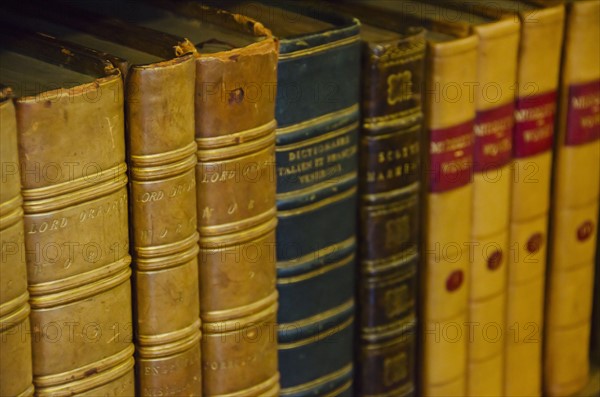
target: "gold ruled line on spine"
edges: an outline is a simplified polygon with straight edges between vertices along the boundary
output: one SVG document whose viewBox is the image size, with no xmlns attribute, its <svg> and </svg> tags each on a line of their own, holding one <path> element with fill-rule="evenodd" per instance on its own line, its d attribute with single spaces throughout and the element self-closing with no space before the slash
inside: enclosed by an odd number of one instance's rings
<svg viewBox="0 0 600 397">
<path fill-rule="evenodd" d="M 35 376 L 33 381 L 37 392 L 41 392 L 39 388 L 49 388 L 45 390 L 46 394 L 50 394 L 51 390 L 50 387 L 57 385 L 56 389 L 61 389 L 71 384 L 72 383 L 64 384 L 68 382 L 80 380 L 86 378 L 86 373 L 101 373 L 108 369 L 115 367 L 120 363 L 123 364 L 133 360 L 133 356 L 135 349 L 133 344 L 128 344 L 124 349 L 111 356 L 75 369 L 63 373 L 41 376 Z"/>
<path fill-rule="evenodd" d="M 270 135 L 276 128 L 277 124 L 276 120 L 272 120 L 267 123 L 254 128 L 222 136 L 201 138 L 196 138 L 197 147 L 198 151 L 209 149 L 224 147 L 241 144 L 251 141 L 266 135 Z"/>
<path fill-rule="evenodd" d="M 52 185 L 37 188 L 23 189 L 22 193 L 24 200 L 28 201 L 41 200 L 74 192 L 96 186 L 111 181 L 119 180 L 125 173 L 127 169 L 126 163 L 120 163 L 114 167 L 101 171 L 101 173 L 90 176 L 83 177 Z"/>
<path fill-rule="evenodd" d="M 282 269 L 293 267 L 299 264 L 309 262 L 317 258 L 321 258 L 327 254 L 332 253 L 346 249 L 356 244 L 356 239 L 354 236 L 342 241 L 320 249 L 300 257 L 285 261 L 277 261 L 277 268 Z"/>
<path fill-rule="evenodd" d="M 25 391 L 20 394 L 19 394 L 15 397 L 30 397 L 34 395 L 34 389 L 35 391 L 33 384 L 31 384 Z"/>
<path fill-rule="evenodd" d="M 23 200 L 21 195 L 19 194 L 12 198 L 2 203 L 0 203 L 0 219 L 1 219 L 5 217 L 12 212 L 20 208 L 22 205 Z"/>
<path fill-rule="evenodd" d="M 373 273 L 378 272 L 389 269 L 394 267 L 401 266 L 417 258 L 418 254 L 416 247 L 412 247 L 399 254 L 392 256 L 375 260 L 361 260 L 361 272 Z"/>
<path fill-rule="evenodd" d="M 135 247 L 134 250 L 138 256 L 137 261 L 140 257 L 143 258 L 152 258 L 164 256 L 178 253 L 182 251 L 191 249 L 197 244 L 198 238 L 198 233 L 196 232 L 182 240 L 177 241 L 173 243 L 156 246 L 140 247 Z"/>
<path fill-rule="evenodd" d="M 388 200 L 394 199 L 408 194 L 417 193 L 421 182 L 415 182 L 405 187 L 391 191 L 373 194 L 362 194 L 360 197 L 365 200 L 373 202 L 375 201 Z M 416 198 L 410 200 L 410 204 L 416 203 Z M 389 206 L 389 203 L 381 206 Z M 376 206 L 370 207 L 368 208 L 377 208 Z M 408 205 L 403 206 L 408 208 Z"/>
<path fill-rule="evenodd" d="M 359 105 L 355 104 L 347 108 L 336 111 L 320 116 L 295 124 L 288 126 L 279 128 L 278 127 L 276 131 L 277 135 L 283 135 L 295 132 L 313 126 L 333 120 L 344 117 L 345 116 L 349 116 L 359 111 Z"/>
<path fill-rule="evenodd" d="M 133 370 L 135 362 L 134 357 L 129 357 L 127 360 L 104 372 L 98 373 L 95 375 L 86 377 L 82 379 L 62 385 L 53 387 L 45 388 L 36 387 L 36 396 L 43 397 L 67 396 L 78 395 L 80 394 L 118 379 Z"/>
<path fill-rule="evenodd" d="M 240 397 L 259 396 L 263 396 L 278 395 L 277 393 L 279 389 L 279 382 L 280 376 L 278 372 L 275 375 L 265 381 L 262 382 L 249 388 L 230 393 L 224 394 L 211 394 L 212 397 Z M 268 394 L 273 393 L 275 394 Z"/>
<path fill-rule="evenodd" d="M 330 140 L 347 133 L 358 128 L 358 122 L 354 122 L 338 129 L 330 131 L 316 137 L 285 145 L 276 145 L 276 152 L 286 152 L 286 151 L 298 149 L 316 144 L 328 140 Z"/>
<path fill-rule="evenodd" d="M 277 215 L 280 218 L 284 218 L 298 215 L 313 211 L 334 203 L 344 200 L 351 197 L 355 195 L 357 191 L 357 187 L 353 187 L 346 191 L 328 198 L 321 200 L 309 205 L 295 209 L 279 211 Z"/>
<path fill-rule="evenodd" d="M 119 273 L 98 281 L 76 288 L 53 294 L 34 297 L 30 297 L 30 304 L 33 310 L 49 308 L 64 305 L 90 297 L 109 290 L 129 281 L 132 271 L 128 264 L 127 267 Z"/>
<path fill-rule="evenodd" d="M 392 323 L 380 326 L 361 328 L 361 339 L 372 344 L 365 347 L 368 351 L 370 349 L 375 350 L 382 347 L 389 346 L 398 343 L 399 340 L 407 340 L 406 332 L 416 332 L 415 325 L 416 318 L 414 313 L 411 313 L 410 315 Z M 391 341 L 383 343 L 378 343 L 378 339 L 385 338 L 394 337 L 395 334 L 400 334 Z"/>
<path fill-rule="evenodd" d="M 270 209 L 253 217 L 243 219 L 239 221 L 223 224 L 204 226 L 199 226 L 198 229 L 202 235 L 201 242 L 205 241 L 206 238 L 212 236 L 216 237 L 225 234 L 240 232 L 247 233 L 248 229 L 256 227 L 262 224 L 268 223 L 271 219 L 275 218 L 277 210 L 276 207 Z"/>
<path fill-rule="evenodd" d="M 352 364 L 348 364 L 340 369 L 326 375 L 303 384 L 287 388 L 283 388 L 280 395 L 285 396 L 292 395 L 315 388 L 319 386 L 341 377 L 351 372 L 353 367 Z"/>
<path fill-rule="evenodd" d="M 178 330 L 167 333 L 162 334 L 146 335 L 141 334 L 137 336 L 137 341 L 140 345 L 149 346 L 154 346 L 176 342 L 180 340 L 188 338 L 200 332 L 200 319 L 198 318 L 195 322 L 190 325 Z"/>
<path fill-rule="evenodd" d="M 96 269 L 83 273 L 76 274 L 72 276 L 60 279 L 37 284 L 31 284 L 28 286 L 29 292 L 32 296 L 32 299 L 37 299 L 36 296 L 53 294 L 79 287 L 88 285 L 97 281 L 105 279 L 106 277 L 119 272 L 123 269 L 128 268 L 131 262 L 131 257 L 127 255 L 118 260 Z"/>
<path fill-rule="evenodd" d="M 166 256 L 157 257 L 150 259 L 139 259 L 135 261 L 136 272 L 140 273 L 147 272 L 154 272 L 186 264 L 191 261 L 196 261 L 199 251 L 198 245 L 197 244 L 184 251 Z"/>
<path fill-rule="evenodd" d="M 399 275 L 397 275 L 387 278 L 380 278 L 376 276 L 373 278 L 368 278 L 364 279 L 364 282 L 367 286 L 378 287 L 378 288 L 385 287 L 396 284 L 400 282 L 408 280 L 416 275 L 416 268 L 411 266 L 408 270 Z"/>
<path fill-rule="evenodd" d="M 346 391 L 349 390 L 352 385 L 352 380 L 350 380 L 345 383 L 339 387 L 333 390 L 329 393 L 323 395 L 323 397 L 338 397 L 341 393 Z"/>
<path fill-rule="evenodd" d="M 381 117 L 367 118 L 363 119 L 362 127 L 367 130 L 378 130 L 383 128 L 400 127 L 409 124 L 411 124 L 422 117 L 422 109 L 419 107 L 400 112 L 390 115 Z M 416 125 L 411 129 L 421 129 L 422 125 Z"/>
<path fill-rule="evenodd" d="M 343 304 L 313 316 L 297 321 L 289 323 L 282 323 L 278 324 L 278 330 L 283 331 L 287 329 L 295 329 L 302 328 L 307 326 L 316 324 L 323 320 L 328 318 L 333 317 L 350 309 L 354 306 L 354 299 L 352 298 L 343 303 Z"/>
<path fill-rule="evenodd" d="M 7 316 L 0 319 L 0 333 L 4 332 L 12 327 L 20 324 L 24 321 L 28 319 L 30 312 L 30 307 L 27 303 L 18 310 L 14 311 Z"/>
<path fill-rule="evenodd" d="M 118 191 L 127 185 L 127 176 L 123 174 L 114 180 L 93 185 L 82 190 L 59 196 L 45 199 L 33 200 L 29 200 L 25 197 L 23 208 L 26 215 L 55 211 L 67 207 L 90 201 L 107 196 Z"/>
<path fill-rule="evenodd" d="M 274 214 L 267 222 L 255 226 L 251 229 L 247 229 L 242 232 L 223 235 L 219 235 L 207 237 L 201 237 L 200 242 L 201 248 L 203 252 L 209 251 L 210 252 L 220 252 L 225 250 L 229 247 L 244 243 L 249 241 L 253 241 L 274 231 L 277 225 L 278 221 Z"/>
<path fill-rule="evenodd" d="M 248 155 L 253 155 L 265 150 L 269 151 L 273 150 L 275 143 L 275 134 L 273 129 L 272 133 L 249 142 L 237 145 L 222 148 L 198 150 L 196 155 L 199 163 L 203 163 L 221 160 L 234 159 L 238 161 L 242 158 Z"/>
<path fill-rule="evenodd" d="M 10 213 L 5 216 L 0 217 L 0 231 L 3 231 L 16 224 L 23 220 L 24 212 L 22 207 L 17 207 L 14 211 Z"/>
<path fill-rule="evenodd" d="M 360 36 L 356 35 L 338 40 L 333 42 L 327 43 L 309 48 L 298 50 L 288 53 L 284 53 L 279 55 L 279 61 L 297 58 L 306 56 L 313 55 L 339 47 L 359 42 Z"/>
<path fill-rule="evenodd" d="M 362 351 L 366 351 L 375 352 L 379 350 L 386 349 L 399 345 L 403 344 L 414 343 L 414 338 L 402 334 L 399 336 L 394 338 L 393 340 L 382 343 L 377 343 L 377 339 L 373 337 L 369 339 L 367 338 L 361 338 L 362 342 L 363 342 L 360 347 Z M 382 335 L 382 337 L 387 337 L 387 335 Z"/>
<path fill-rule="evenodd" d="M 141 168 L 152 167 L 174 163 L 185 159 L 194 154 L 195 154 L 197 148 L 195 142 L 191 142 L 183 147 L 172 151 L 146 155 L 131 155 L 130 160 L 133 167 Z"/>
<path fill-rule="evenodd" d="M 228 334 L 238 332 L 239 330 L 261 322 L 275 315 L 278 305 L 278 293 L 275 289 L 270 295 L 260 300 L 241 307 L 225 310 L 201 313 L 203 333 L 207 335 L 213 334 Z"/>
<path fill-rule="evenodd" d="M 26 289 L 22 294 L 4 303 L 0 304 L 0 322 L 5 320 L 1 319 L 10 314 L 14 311 L 25 305 L 27 305 L 29 297 L 29 293 Z"/>
<path fill-rule="evenodd" d="M 165 165 L 161 165 L 150 167 L 131 167 L 131 179 L 138 183 L 150 181 L 166 179 L 183 174 L 195 168 L 197 161 L 195 154 L 193 154 L 186 158 L 178 162 Z"/>
<path fill-rule="evenodd" d="M 275 291 L 267 296 L 242 307 L 238 307 L 230 309 L 216 311 L 204 312 L 202 314 L 202 319 L 207 323 L 221 322 L 233 319 L 246 317 L 260 310 L 260 311 L 271 306 L 277 302 L 278 293 Z"/>
<path fill-rule="evenodd" d="M 306 273 L 300 275 L 289 277 L 282 277 L 277 279 L 277 285 L 286 285 L 295 283 L 307 280 L 318 276 L 332 271 L 345 266 L 352 262 L 355 258 L 354 252 L 351 255 L 339 261 L 321 267 Z"/>
<path fill-rule="evenodd" d="M 182 353 L 187 351 L 195 346 L 200 349 L 199 343 L 201 338 L 201 333 L 198 327 L 196 328 L 194 333 L 182 339 L 167 343 L 161 342 L 162 344 L 155 346 L 137 346 L 137 350 L 141 359 L 151 360 L 158 359 Z M 198 320 L 193 325 L 197 327 L 201 326 Z"/>
<path fill-rule="evenodd" d="M 281 193 L 277 194 L 277 199 L 284 199 L 293 198 L 300 195 L 306 195 L 317 192 L 326 188 L 331 187 L 335 185 L 340 185 L 350 181 L 357 178 L 357 172 L 351 172 L 335 178 L 335 184 L 332 180 L 328 180 L 316 184 L 306 188 L 295 190 L 289 192 Z"/>
</svg>

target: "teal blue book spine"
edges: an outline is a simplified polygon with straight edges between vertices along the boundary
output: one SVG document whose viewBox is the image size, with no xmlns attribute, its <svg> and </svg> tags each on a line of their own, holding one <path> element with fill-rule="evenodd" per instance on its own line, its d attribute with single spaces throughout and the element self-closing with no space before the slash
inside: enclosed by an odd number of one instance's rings
<svg viewBox="0 0 600 397">
<path fill-rule="evenodd" d="M 352 395 L 355 300 L 357 183 L 360 76 L 360 45 L 358 20 L 331 15 L 327 20 L 335 28 L 301 37 L 280 38 L 276 116 L 278 123 L 276 146 L 278 223 L 277 232 L 277 284 L 280 296 L 278 320 L 279 363 L 281 376 L 282 396 Z"/>
</svg>

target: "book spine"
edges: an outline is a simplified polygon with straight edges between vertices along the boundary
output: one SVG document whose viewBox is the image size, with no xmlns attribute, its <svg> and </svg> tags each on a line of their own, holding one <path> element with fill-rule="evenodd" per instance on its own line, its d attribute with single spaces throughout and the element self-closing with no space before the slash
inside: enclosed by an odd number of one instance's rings
<svg viewBox="0 0 600 397">
<path fill-rule="evenodd" d="M 13 396 L 32 396 L 34 391 L 32 380 L 32 362 L 30 325 L 29 321 L 30 307 L 28 303 L 29 295 L 27 288 L 27 272 L 24 248 L 24 225 L 20 179 L 20 170 L 18 152 L 16 115 L 12 100 L 6 94 L 0 98 L 0 135 L 2 142 L 0 149 L 0 240 L 2 252 L 0 260 L 0 349 L 3 353 L 0 357 L 0 395 Z"/>
<path fill-rule="evenodd" d="M 521 30 L 520 55 L 517 78 L 517 94 L 513 135 L 513 147 L 511 212 L 507 284 L 504 395 L 541 395 L 541 373 L 544 297 L 552 152 L 558 80 L 564 13 L 562 5 L 521 14 Z"/>
<path fill-rule="evenodd" d="M 423 349 L 421 391 L 425 396 L 460 396 L 466 393 L 466 374 L 467 352 L 466 334 L 469 271 L 470 266 L 469 245 L 472 227 L 472 182 L 475 103 L 466 95 L 459 95 L 458 100 L 450 99 L 447 87 L 463 87 L 470 82 L 476 81 L 478 36 L 468 36 L 445 43 L 429 43 L 427 57 L 425 107 L 428 149 L 425 162 L 428 181 L 424 212 L 425 231 L 423 252 L 424 272 L 422 279 L 423 286 L 422 327 Z"/>
<path fill-rule="evenodd" d="M 362 120 L 359 142 L 359 254 L 357 327 L 359 331 L 356 355 L 356 393 L 362 396 L 380 396 L 384 395 L 405 396 L 414 394 L 415 384 L 415 333 L 416 317 L 419 222 L 419 203 L 421 187 L 420 151 L 423 116 L 421 103 L 423 84 L 425 44 L 423 32 L 386 44 L 363 42 Z"/>
<path fill-rule="evenodd" d="M 258 24 L 246 19 L 256 32 L 266 37 L 259 43 L 221 53 L 203 55 L 197 59 L 196 99 L 197 187 L 198 228 L 200 236 L 200 296 L 204 338 L 202 342 L 204 393 L 208 396 L 279 396 L 279 378 L 277 354 L 276 323 L 277 306 L 275 240 L 276 216 L 275 157 L 275 93 L 277 78 L 277 46 L 270 33 Z M 241 25 L 244 16 L 237 16 Z"/>
<path fill-rule="evenodd" d="M 571 395 L 584 388 L 588 382 L 589 362 L 589 347 L 594 280 L 598 210 L 600 193 L 600 54 L 600 3 L 593 1 L 582 1 L 569 3 L 566 23 L 557 130 L 555 166 L 554 170 L 551 236 L 549 254 L 549 270 L 547 286 L 546 335 L 544 354 L 544 391 L 549 396 Z"/>
<path fill-rule="evenodd" d="M 192 53 L 148 66 L 134 66 L 127 75 L 126 96 L 130 168 L 131 222 L 134 259 L 136 304 L 135 311 L 138 384 L 138 393 L 143 396 L 201 394 L 200 321 L 197 256 L 199 251 L 196 224 L 196 199 L 194 117 L 195 62 Z"/>
<path fill-rule="evenodd" d="M 472 253 L 471 260 L 468 310 L 467 395 L 472 396 L 492 395 L 501 396 L 503 392 L 504 353 L 503 344 L 506 291 L 506 281 L 508 249 L 508 232 L 510 209 L 510 202 L 512 143 L 512 132 L 514 124 L 514 88 L 516 80 L 520 25 L 518 20 L 506 19 L 474 27 L 479 39 L 477 74 L 477 88 L 475 92 L 476 115 L 475 122 L 472 227 L 471 235 Z"/>
<path fill-rule="evenodd" d="M 278 319 L 279 358 L 283 396 L 301 396 L 329 394 L 343 396 L 352 394 L 354 319 L 354 287 L 356 236 L 357 150 L 359 106 L 360 47 L 357 22 L 349 22 L 347 26 L 300 38 L 280 40 L 276 116 L 279 125 L 276 134 L 276 158 L 278 225 L 276 233 L 277 249 L 277 286 L 280 296 Z"/>
<path fill-rule="evenodd" d="M 120 74 L 116 73 L 69 89 L 59 89 L 34 96 L 19 98 L 16 102 L 22 192 L 24 200 L 25 252 L 27 262 L 31 311 L 30 317 L 32 338 L 33 378 L 37 396 L 77 393 L 95 394 L 108 388 L 118 396 L 132 395 L 134 388 L 130 279 L 131 273 L 128 240 L 127 202 L 122 82 Z"/>
</svg>

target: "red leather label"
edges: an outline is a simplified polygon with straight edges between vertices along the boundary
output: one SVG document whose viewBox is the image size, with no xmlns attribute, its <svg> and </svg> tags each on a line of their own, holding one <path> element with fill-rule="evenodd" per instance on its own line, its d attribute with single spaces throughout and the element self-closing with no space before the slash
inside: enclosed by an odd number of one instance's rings
<svg viewBox="0 0 600 397">
<path fill-rule="evenodd" d="M 553 142 L 557 95 L 555 91 L 543 94 L 524 98 L 520 98 L 516 101 L 515 118 L 515 124 L 513 138 L 513 154 L 515 158 L 520 158 L 532 156 L 551 150 Z"/>
<path fill-rule="evenodd" d="M 465 185 L 471 182 L 473 167 L 473 131 L 474 125 L 473 120 L 465 123 L 444 129 L 431 130 L 430 135 L 431 142 L 430 147 L 430 192 L 441 192 L 451 190 Z"/>
<path fill-rule="evenodd" d="M 494 251 L 489 257 L 487 261 L 487 265 L 488 269 L 492 271 L 496 270 L 501 267 L 503 256 L 501 251 Z"/>
<path fill-rule="evenodd" d="M 569 96 L 566 138 L 565 145 L 578 145 L 585 144 L 600 139 L 600 79 L 592 82 L 576 85 L 571 85 L 569 89 Z"/>
<path fill-rule="evenodd" d="M 477 113 L 474 130 L 475 134 L 474 155 L 474 172 L 481 172 L 498 168 L 504 166 L 510 162 L 512 155 L 512 134 L 514 123 L 514 104 L 511 103 L 506 105 L 496 108 Z"/>
<path fill-rule="evenodd" d="M 454 270 L 448 277 L 446 281 L 446 288 L 448 292 L 453 292 L 459 289 L 463 283 L 464 279 L 464 274 L 462 270 Z"/>
<path fill-rule="evenodd" d="M 540 233 L 535 233 L 535 234 L 531 236 L 528 240 L 526 244 L 526 248 L 529 253 L 535 253 L 539 251 L 543 244 L 543 235 Z"/>
<path fill-rule="evenodd" d="M 593 222 L 589 221 L 585 221 L 577 230 L 577 238 L 580 242 L 584 242 L 592 236 L 594 232 L 594 226 Z"/>
</svg>

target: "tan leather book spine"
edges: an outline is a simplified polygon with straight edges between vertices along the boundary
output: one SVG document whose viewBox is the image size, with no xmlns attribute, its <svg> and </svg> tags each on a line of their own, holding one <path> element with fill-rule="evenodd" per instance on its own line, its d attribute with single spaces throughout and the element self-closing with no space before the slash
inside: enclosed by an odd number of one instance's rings
<svg viewBox="0 0 600 397">
<path fill-rule="evenodd" d="M 196 182 L 194 168 L 196 164 L 194 134 L 194 105 L 195 59 L 192 53 L 178 57 L 175 52 L 171 59 L 145 66 L 134 66 L 128 71 L 126 91 L 129 155 L 131 163 L 131 214 L 135 277 L 139 394 L 147 396 L 171 394 L 201 394 L 200 331 L 198 276 L 198 234 L 196 230 Z"/>
<path fill-rule="evenodd" d="M 206 396 L 278 396 L 280 390 L 278 369 L 276 316 L 277 310 L 275 235 L 276 220 L 275 171 L 275 104 L 278 46 L 270 31 L 260 23 L 243 16 L 209 8 L 200 9 L 190 5 L 189 11 L 228 28 L 264 39 L 248 46 L 200 56 L 196 64 L 196 120 L 198 225 L 200 237 L 200 295 L 204 337 L 202 342 L 204 390 Z"/>
<path fill-rule="evenodd" d="M 557 6 L 533 11 L 524 11 L 519 14 L 522 23 L 521 30 L 520 56 L 517 80 L 518 84 L 513 142 L 511 217 L 509 247 L 506 316 L 504 393 L 509 396 L 540 395 L 543 328 L 544 294 L 552 154 L 552 145 L 564 15 L 564 7 Z"/>
<path fill-rule="evenodd" d="M 508 251 L 508 230 L 510 214 L 512 139 L 514 104 L 514 88 L 516 80 L 520 25 L 519 20 L 506 19 L 472 26 L 479 39 L 477 78 L 478 87 L 475 91 L 475 103 L 477 110 L 475 121 L 475 145 L 473 186 L 472 235 L 468 325 L 467 384 L 466 396 L 501 396 L 503 392 L 504 354 L 503 344 L 506 291 L 506 279 Z"/>
<path fill-rule="evenodd" d="M 422 319 L 423 325 L 422 394 L 428 396 L 463 396 L 466 391 L 466 365 L 467 345 L 465 336 L 467 316 L 469 266 L 468 243 L 471 239 L 473 190 L 471 181 L 473 132 L 473 120 L 475 116 L 475 103 L 464 94 L 455 101 L 447 100 L 440 95 L 445 87 L 476 81 L 478 37 L 474 36 L 442 42 L 429 42 L 426 78 L 425 117 L 430 146 L 427 172 L 430 178 L 429 189 L 426 200 L 426 229 L 424 261 Z"/>
<path fill-rule="evenodd" d="M 45 27 L 54 33 L 82 44 L 92 35 L 95 43 L 105 49 L 117 48 L 126 54 L 133 48 L 164 60 L 142 65 L 94 49 L 87 52 L 96 52 L 122 69 L 128 68 L 125 80 L 124 98 L 126 114 L 128 161 L 130 166 L 129 203 L 134 274 L 133 283 L 135 297 L 134 312 L 138 394 L 148 396 L 171 394 L 201 394 L 200 329 L 197 255 L 199 251 L 196 227 L 194 114 L 195 48 L 188 40 L 81 9 L 60 5 L 60 12 L 52 11 L 41 12 L 35 4 L 27 3 L 21 12 L 46 18 L 77 30 L 71 37 L 58 27 Z M 99 38 L 110 43 L 105 45 L 97 42 Z"/>
<path fill-rule="evenodd" d="M 589 344 L 594 273 L 594 262 L 598 227 L 597 223 L 600 189 L 600 1 L 574 1 L 568 3 L 563 54 L 561 84 L 557 129 L 553 187 L 552 219 L 548 281 L 547 285 L 546 334 L 544 349 L 544 391 L 547 396 L 563 396 L 575 393 L 584 388 L 589 379 Z"/>
<path fill-rule="evenodd" d="M 111 389 L 112 395 L 125 396 L 134 394 L 132 325 L 128 239 L 127 202 L 122 81 L 120 73 L 109 64 L 98 60 L 100 74 L 93 82 L 42 92 L 38 95 L 17 97 L 16 104 L 22 192 L 24 198 L 25 250 L 27 261 L 30 299 L 33 366 L 33 379 L 38 396 L 92 394 Z M 55 61 L 60 64 L 78 67 L 76 51 L 57 43 Z"/>
<path fill-rule="evenodd" d="M 9 87 L 0 86 L 0 138 L 2 142 L 0 149 L 0 242 L 1 246 L 0 267 L 0 352 L 0 396 L 32 396 L 34 391 L 32 380 L 32 360 L 29 316 L 30 308 L 28 303 L 29 295 L 27 288 L 27 272 L 24 248 L 24 228 L 18 150 L 16 116 Z"/>
</svg>

